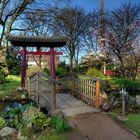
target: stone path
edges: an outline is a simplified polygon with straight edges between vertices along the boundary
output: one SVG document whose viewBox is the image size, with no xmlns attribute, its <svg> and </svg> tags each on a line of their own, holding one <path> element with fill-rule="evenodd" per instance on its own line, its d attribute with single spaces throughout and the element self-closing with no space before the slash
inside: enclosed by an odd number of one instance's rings
<svg viewBox="0 0 140 140">
<path fill-rule="evenodd" d="M 99 110 L 89 106 L 83 102 L 79 100 L 78 100 L 71 95 L 69 94 L 64 94 L 60 93 L 62 94 L 57 94 L 56 99 L 56 103 L 57 109 L 60 109 L 62 113 L 66 116 L 75 116 L 79 114 L 82 114 L 95 112 L 99 112 Z"/>
<path fill-rule="evenodd" d="M 69 140 L 139 140 L 138 138 L 129 131 L 125 129 L 125 128 L 114 121 L 106 115 L 99 112 L 99 110 L 89 106 L 81 101 L 79 100 L 78 100 L 69 94 L 57 94 L 56 103 L 58 109 L 67 117 L 70 124 L 77 127 L 80 131 L 71 135 L 68 139 Z"/>
<path fill-rule="evenodd" d="M 79 129 L 83 136 L 82 136 L 81 140 L 140 140 L 137 137 L 127 130 L 122 126 L 121 126 L 115 122 L 107 116 L 105 114 L 99 113 L 92 113 L 88 114 L 78 115 L 74 117 L 68 117 L 69 122 L 72 123 Z M 70 140 L 75 140 L 74 137 L 73 139 Z M 80 140 L 77 138 L 76 140 L 78 140 Z"/>
</svg>

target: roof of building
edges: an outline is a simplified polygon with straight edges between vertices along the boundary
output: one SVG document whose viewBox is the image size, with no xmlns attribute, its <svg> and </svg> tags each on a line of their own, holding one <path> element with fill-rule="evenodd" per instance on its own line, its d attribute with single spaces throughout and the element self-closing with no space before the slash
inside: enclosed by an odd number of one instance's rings
<svg viewBox="0 0 140 140">
<path fill-rule="evenodd" d="M 54 36 L 50 37 L 44 36 L 37 37 L 39 36 L 35 36 L 19 35 L 7 34 L 6 37 L 7 40 L 10 41 L 13 46 L 20 46 L 27 47 L 25 46 L 30 47 L 61 47 L 65 45 L 68 39 L 66 38 L 68 37 L 62 36 Z"/>
</svg>

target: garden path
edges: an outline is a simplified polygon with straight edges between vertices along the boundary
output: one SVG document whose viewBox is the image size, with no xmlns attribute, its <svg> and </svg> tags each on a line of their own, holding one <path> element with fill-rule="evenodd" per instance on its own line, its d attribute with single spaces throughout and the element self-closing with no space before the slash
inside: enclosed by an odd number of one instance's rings
<svg viewBox="0 0 140 140">
<path fill-rule="evenodd" d="M 82 138 L 79 139 L 84 140 L 139 140 L 136 136 L 129 131 L 124 128 L 124 127 L 120 125 L 104 114 L 100 113 L 92 113 L 88 114 L 78 115 L 74 117 L 70 117 L 68 118 L 69 122 L 74 124 L 80 131 L 82 135 Z M 75 140 L 75 138 L 74 137 L 70 137 L 70 140 Z"/>
</svg>

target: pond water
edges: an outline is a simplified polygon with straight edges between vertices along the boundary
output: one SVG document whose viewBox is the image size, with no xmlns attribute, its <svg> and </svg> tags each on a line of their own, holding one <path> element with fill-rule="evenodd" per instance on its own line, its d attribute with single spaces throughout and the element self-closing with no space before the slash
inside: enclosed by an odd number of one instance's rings
<svg viewBox="0 0 140 140">
<path fill-rule="evenodd" d="M 21 107 L 25 104 L 31 103 L 31 101 L 25 101 L 27 102 L 23 101 L 25 102 L 21 101 L 0 101 L 0 112 L 4 112 L 5 110 L 7 112 L 11 109 L 9 108 L 13 108 L 16 109 Z"/>
<path fill-rule="evenodd" d="M 22 108 L 26 108 L 26 106 L 31 105 L 35 105 L 33 106 L 37 107 L 33 101 L 31 100 L 22 101 L 24 100 L 20 101 L 0 101 L 0 113 L 5 112 L 11 111 L 10 110 L 11 108 L 16 109 Z M 42 107 L 41 106 L 40 111 L 47 115 L 48 114 L 48 110 L 46 108 Z"/>
<path fill-rule="evenodd" d="M 16 102 L 9 102 L 3 101 L 5 102 L 0 102 L 0 112 L 6 111 L 7 113 L 10 109 L 11 108 L 15 108 L 15 109 L 23 106 L 21 105 L 23 104 Z"/>
</svg>

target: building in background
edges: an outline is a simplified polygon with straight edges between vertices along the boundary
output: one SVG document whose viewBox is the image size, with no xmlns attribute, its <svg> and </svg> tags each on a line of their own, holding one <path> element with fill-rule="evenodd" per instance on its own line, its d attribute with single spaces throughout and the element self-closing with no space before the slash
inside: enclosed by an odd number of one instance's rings
<svg viewBox="0 0 140 140">
<path fill-rule="evenodd" d="M 28 57 L 28 63 L 27 63 L 29 67 L 32 66 L 39 66 L 40 64 L 41 61 L 41 66 L 42 68 L 46 68 L 50 69 L 50 55 L 41 55 L 43 56 L 29 54 Z M 58 66 L 60 60 L 60 57 L 56 55 L 55 56 L 55 67 L 59 67 Z"/>
</svg>

